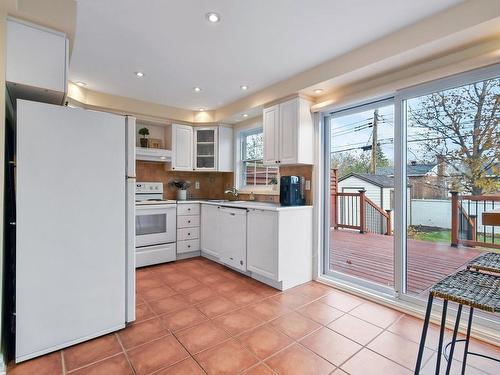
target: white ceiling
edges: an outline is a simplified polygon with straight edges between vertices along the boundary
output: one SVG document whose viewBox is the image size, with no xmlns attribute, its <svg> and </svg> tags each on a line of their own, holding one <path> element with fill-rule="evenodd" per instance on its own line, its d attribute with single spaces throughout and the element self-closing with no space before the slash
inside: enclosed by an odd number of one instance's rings
<svg viewBox="0 0 500 375">
<path fill-rule="evenodd" d="M 342 54 L 458 3 L 459 0 L 211 0 L 78 0 L 77 27 L 74 47 L 70 65 L 70 80 L 87 82 L 89 89 L 194 110 L 199 108 L 212 109 L 220 107 Z M 219 12 L 222 20 L 216 24 L 208 24 L 204 15 L 210 11 Z M 142 70 L 146 75 L 140 80 L 133 74 Z M 204 90 L 197 94 L 191 89 L 197 85 Z M 244 83 L 251 88 L 246 92 L 239 89 Z"/>
</svg>

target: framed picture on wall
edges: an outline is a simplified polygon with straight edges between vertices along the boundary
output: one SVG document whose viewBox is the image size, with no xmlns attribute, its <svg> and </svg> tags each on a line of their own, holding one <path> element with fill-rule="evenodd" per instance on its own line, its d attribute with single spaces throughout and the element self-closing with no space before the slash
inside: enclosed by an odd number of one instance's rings
<svg viewBox="0 0 500 375">
<path fill-rule="evenodd" d="M 149 147 L 152 148 L 160 149 L 163 148 L 163 143 L 161 139 L 153 138 L 149 138 Z"/>
</svg>

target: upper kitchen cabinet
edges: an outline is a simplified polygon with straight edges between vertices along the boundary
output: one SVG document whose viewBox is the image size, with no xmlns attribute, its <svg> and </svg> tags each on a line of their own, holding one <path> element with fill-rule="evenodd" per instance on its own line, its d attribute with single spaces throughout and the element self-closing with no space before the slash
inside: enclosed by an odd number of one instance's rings
<svg viewBox="0 0 500 375">
<path fill-rule="evenodd" d="M 196 170 L 200 170 L 213 171 L 217 170 L 217 142 L 218 136 L 217 127 L 196 127 L 194 130 L 194 161 Z"/>
<path fill-rule="evenodd" d="M 314 134 L 314 130 L 310 108 L 311 103 L 307 100 L 301 97 L 297 97 L 264 109 L 263 114 L 264 154 L 264 163 L 269 164 L 292 165 L 299 164 L 314 164 L 314 149 L 313 144 Z"/>
<path fill-rule="evenodd" d="M 8 18 L 7 23 L 6 54 L 6 79 L 9 92 L 13 99 L 24 99 L 59 104 L 63 104 L 67 88 L 68 52 L 68 40 L 64 34 L 53 30 L 12 18 Z"/>
<path fill-rule="evenodd" d="M 208 171 L 233 172 L 233 131 L 232 127 L 224 125 L 212 126 L 194 126 L 189 125 L 171 124 L 166 134 L 167 144 L 167 148 L 171 148 L 172 152 L 171 169 L 179 171 Z"/>
<path fill-rule="evenodd" d="M 171 148 L 172 152 L 171 157 L 171 166 L 172 170 L 181 171 L 193 171 L 193 127 L 189 125 L 171 124 Z"/>
</svg>

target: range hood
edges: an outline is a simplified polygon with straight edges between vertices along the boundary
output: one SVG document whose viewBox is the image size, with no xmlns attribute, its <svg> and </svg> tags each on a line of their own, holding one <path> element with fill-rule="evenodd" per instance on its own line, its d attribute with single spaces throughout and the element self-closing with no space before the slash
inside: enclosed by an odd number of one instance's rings
<svg viewBox="0 0 500 375">
<path fill-rule="evenodd" d="M 136 147 L 136 160 L 156 162 L 171 162 L 171 150 L 162 149 L 148 148 Z"/>
</svg>

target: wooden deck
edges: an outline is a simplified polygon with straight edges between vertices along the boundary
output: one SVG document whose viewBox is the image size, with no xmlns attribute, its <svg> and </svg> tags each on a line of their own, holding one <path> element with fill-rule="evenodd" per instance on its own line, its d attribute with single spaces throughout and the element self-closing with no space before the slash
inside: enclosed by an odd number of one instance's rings
<svg viewBox="0 0 500 375">
<path fill-rule="evenodd" d="M 330 256 L 330 269 L 342 272 L 348 275 L 355 276 L 383 285 L 394 286 L 393 236 L 389 236 L 369 233 L 361 234 L 356 231 L 331 229 Z M 470 260 L 480 254 L 479 250 L 462 246 L 458 247 L 452 247 L 448 245 L 416 240 L 408 240 L 408 292 L 414 295 L 423 293 L 437 281 L 461 268 Z"/>
</svg>

